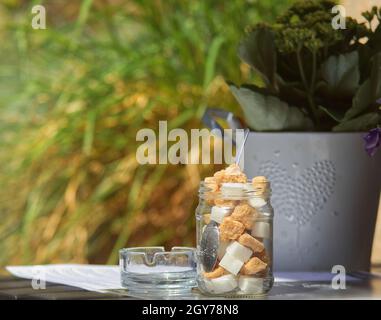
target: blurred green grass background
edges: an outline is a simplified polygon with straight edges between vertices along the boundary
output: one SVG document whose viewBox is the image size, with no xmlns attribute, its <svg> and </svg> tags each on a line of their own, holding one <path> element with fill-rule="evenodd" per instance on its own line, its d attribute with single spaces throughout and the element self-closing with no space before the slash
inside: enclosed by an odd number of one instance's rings
<svg viewBox="0 0 381 320">
<path fill-rule="evenodd" d="M 42 1 L 3 0 L 0 5 L 0 147 L 0 264 L 36 264 L 65 262 L 88 263 L 117 263 L 118 249 L 127 246 L 160 245 L 195 245 L 194 217 L 199 179 L 213 171 L 212 166 L 184 165 L 137 165 L 135 154 L 138 144 L 135 139 L 136 133 L 141 128 L 157 129 L 159 120 L 168 120 L 169 129 L 179 127 L 187 129 L 201 127 L 200 118 L 207 105 L 223 106 L 239 114 L 237 105 L 228 91 L 224 78 L 240 83 L 250 77 L 248 69 L 239 62 L 236 53 L 237 44 L 244 34 L 245 27 L 260 21 L 270 21 L 288 5 L 289 1 L 281 0 L 194 1 L 164 0 L 123 0 Z M 34 4 L 43 4 L 47 11 L 47 30 L 33 30 L 31 9 Z"/>
</svg>

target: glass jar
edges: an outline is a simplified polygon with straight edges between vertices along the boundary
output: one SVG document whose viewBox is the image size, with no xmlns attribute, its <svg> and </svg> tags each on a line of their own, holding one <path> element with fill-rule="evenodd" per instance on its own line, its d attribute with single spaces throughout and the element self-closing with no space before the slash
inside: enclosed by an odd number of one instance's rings
<svg viewBox="0 0 381 320">
<path fill-rule="evenodd" d="M 263 177 L 257 177 L 246 183 L 224 183 L 218 190 L 201 181 L 199 192 L 199 204 L 196 210 L 197 236 L 197 255 L 198 259 L 197 276 L 198 286 L 201 292 L 206 295 L 232 297 L 259 296 L 267 293 L 273 285 L 273 209 L 270 202 L 271 191 L 269 182 Z"/>
</svg>

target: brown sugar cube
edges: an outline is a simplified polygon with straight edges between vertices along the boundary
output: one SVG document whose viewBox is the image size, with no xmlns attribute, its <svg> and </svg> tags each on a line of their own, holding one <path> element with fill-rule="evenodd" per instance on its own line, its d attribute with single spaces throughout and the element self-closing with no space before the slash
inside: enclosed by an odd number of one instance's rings
<svg viewBox="0 0 381 320">
<path fill-rule="evenodd" d="M 223 267 L 219 266 L 216 269 L 210 272 L 204 272 L 203 274 L 205 278 L 211 279 L 220 277 L 225 274 L 227 274 L 227 272 Z"/>
<path fill-rule="evenodd" d="M 267 191 L 268 181 L 266 177 L 262 176 L 257 176 L 252 179 L 252 184 L 256 193 L 254 194 L 259 196 L 265 194 Z"/>
<path fill-rule="evenodd" d="M 213 206 L 215 205 L 215 200 L 218 195 L 218 192 L 207 192 L 205 195 L 205 200 L 208 205 Z"/>
<path fill-rule="evenodd" d="M 231 182 L 232 183 L 246 183 L 247 179 L 246 175 L 242 172 L 238 165 L 234 164 L 233 164 L 224 170 L 221 170 L 215 173 L 214 176 L 218 182 L 218 184 Z"/>
<path fill-rule="evenodd" d="M 270 263 L 270 260 L 268 255 L 267 254 L 266 249 L 263 250 L 263 251 L 259 253 L 255 253 L 256 258 L 257 257 L 264 262 L 268 264 Z"/>
<path fill-rule="evenodd" d="M 219 186 L 215 178 L 213 177 L 207 177 L 204 179 L 204 183 L 205 187 L 209 190 L 205 193 L 205 199 L 208 204 L 213 206 L 214 204 L 214 200 L 217 196 L 218 194 Z"/>
<path fill-rule="evenodd" d="M 263 243 L 259 241 L 250 235 L 246 233 L 244 233 L 239 237 L 238 242 L 244 246 L 248 247 L 249 248 L 255 253 L 259 253 L 263 251 L 264 251 L 264 247 Z"/>
<path fill-rule="evenodd" d="M 247 229 L 251 229 L 253 225 L 254 221 L 254 219 L 257 214 L 256 210 L 247 204 L 244 204 L 236 206 L 231 216 L 231 218 L 242 223 L 245 227 Z"/>
<path fill-rule="evenodd" d="M 204 224 L 209 224 L 211 219 L 210 218 L 211 214 L 204 214 L 203 217 Z"/>
<path fill-rule="evenodd" d="M 214 177 L 205 177 L 204 180 L 205 184 L 213 184 L 217 183 L 216 178 Z"/>
<path fill-rule="evenodd" d="M 240 235 L 244 232 L 245 228 L 243 224 L 238 221 L 236 221 L 229 217 L 225 217 L 222 222 L 219 228 L 220 228 L 220 237 L 222 241 L 230 240 L 234 240 L 238 239 Z"/>
<path fill-rule="evenodd" d="M 241 175 L 245 176 L 245 175 L 241 170 L 239 166 L 235 163 L 234 163 L 230 165 L 224 170 L 225 175 Z"/>
<path fill-rule="evenodd" d="M 204 183 L 207 188 L 211 190 L 211 192 L 215 192 L 218 191 L 219 187 L 216 178 L 212 177 L 207 177 L 204 179 Z"/>
<path fill-rule="evenodd" d="M 267 263 L 264 262 L 257 257 L 252 257 L 248 262 L 244 264 L 241 270 L 241 274 L 246 275 L 251 275 L 259 273 L 264 271 L 267 267 Z"/>
<path fill-rule="evenodd" d="M 221 178 L 225 173 L 225 170 L 223 169 L 221 170 L 220 170 L 214 173 L 213 177 L 217 179 Z"/>
<path fill-rule="evenodd" d="M 212 199 L 207 199 L 205 200 L 208 205 L 213 206 L 214 204 L 214 200 Z"/>
<path fill-rule="evenodd" d="M 217 206 L 222 207 L 228 207 L 232 208 L 232 207 L 236 206 L 237 202 L 236 200 L 227 200 L 219 198 L 217 198 L 214 200 L 214 204 Z"/>
<path fill-rule="evenodd" d="M 227 174 L 229 175 L 224 175 L 220 180 L 219 182 L 222 183 L 246 183 L 247 181 L 247 177 L 243 174 L 235 175 L 237 174 L 230 174 L 232 175 Z"/>
<path fill-rule="evenodd" d="M 217 183 L 218 184 L 220 184 L 220 180 L 224 177 L 225 173 L 225 170 L 221 170 L 216 172 L 215 172 L 213 176 L 213 177 Z"/>
<path fill-rule="evenodd" d="M 253 185 L 258 184 L 267 184 L 268 182 L 267 178 L 264 176 L 257 176 L 253 178 L 252 181 Z"/>
</svg>

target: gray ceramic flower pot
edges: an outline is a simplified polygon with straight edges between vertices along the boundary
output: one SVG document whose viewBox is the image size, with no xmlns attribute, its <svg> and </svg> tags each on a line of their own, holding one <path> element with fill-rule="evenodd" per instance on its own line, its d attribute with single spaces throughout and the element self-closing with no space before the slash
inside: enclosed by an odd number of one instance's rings
<svg viewBox="0 0 381 320">
<path fill-rule="evenodd" d="M 244 157 L 244 170 L 248 176 L 265 175 L 270 179 L 272 188 L 272 204 L 275 210 L 274 229 L 274 270 L 331 270 L 333 265 L 344 265 L 347 270 L 368 270 L 370 266 L 370 259 L 381 184 L 381 150 L 372 158 L 365 153 L 363 146 L 362 133 L 263 133 L 251 132 L 246 143 Z"/>
</svg>

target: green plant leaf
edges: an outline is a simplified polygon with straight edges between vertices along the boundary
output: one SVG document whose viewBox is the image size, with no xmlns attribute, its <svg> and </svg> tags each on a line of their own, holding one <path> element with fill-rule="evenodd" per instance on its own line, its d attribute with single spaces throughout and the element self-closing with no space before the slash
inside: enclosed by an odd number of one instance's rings
<svg viewBox="0 0 381 320">
<path fill-rule="evenodd" d="M 247 36 L 239 45 L 238 50 L 238 54 L 242 61 L 250 65 L 254 70 L 258 72 L 263 79 L 265 83 L 270 89 L 275 90 L 276 88 L 276 55 L 273 34 L 268 28 L 261 28 L 252 31 Z"/>
<path fill-rule="evenodd" d="M 352 107 L 347 111 L 344 117 L 344 120 L 348 120 L 353 118 L 355 117 L 367 108 L 370 102 L 371 90 L 371 80 L 367 79 L 360 87 L 353 99 L 352 103 Z"/>
<path fill-rule="evenodd" d="M 352 102 L 352 106 L 346 113 L 343 120 L 349 120 L 354 118 L 367 110 L 381 95 L 381 53 L 377 53 L 373 58 L 370 78 L 366 80 L 360 87 L 356 93 L 354 97 Z"/>
<path fill-rule="evenodd" d="M 336 56 L 330 56 L 323 64 L 321 69 L 323 78 L 326 82 L 328 86 L 328 90 L 333 93 L 346 95 L 346 96 L 354 94 L 357 89 L 359 85 L 360 76 L 359 69 L 359 56 L 357 51 L 353 51 L 353 52 Z"/>
<path fill-rule="evenodd" d="M 381 49 L 381 24 L 378 24 L 378 25 L 372 34 L 369 35 L 369 42 L 368 40 L 367 46 L 373 50 L 373 52 L 379 52 Z"/>
<path fill-rule="evenodd" d="M 333 128 L 333 131 L 364 131 L 369 129 L 377 125 L 380 120 L 381 120 L 379 115 L 375 112 L 371 112 L 350 120 L 344 121 L 339 124 Z"/>
<path fill-rule="evenodd" d="M 344 114 L 336 110 L 332 110 L 331 108 L 327 108 L 323 106 L 320 105 L 317 107 L 329 116 L 334 120 L 337 122 L 341 122 L 344 116 Z"/>
<path fill-rule="evenodd" d="M 243 109 L 246 121 L 251 128 L 258 131 L 269 131 L 292 130 L 299 130 L 312 128 L 312 121 L 302 113 L 298 108 L 290 106 L 275 96 L 265 94 L 263 89 L 252 86 L 248 87 L 246 86 L 238 87 L 233 84 L 230 84 L 231 91 Z"/>
<path fill-rule="evenodd" d="M 91 110 L 87 115 L 86 127 L 84 136 L 82 149 L 85 155 L 90 155 L 93 143 L 95 130 L 96 114 L 95 110 Z"/>
<path fill-rule="evenodd" d="M 381 52 L 379 52 L 373 57 L 371 75 L 371 94 L 372 102 L 377 99 L 381 96 Z"/>
<path fill-rule="evenodd" d="M 216 62 L 217 60 L 218 54 L 225 40 L 224 36 L 219 35 L 214 38 L 209 48 L 205 65 L 204 77 L 203 86 L 205 91 L 206 89 L 212 80 L 215 75 Z"/>
</svg>

